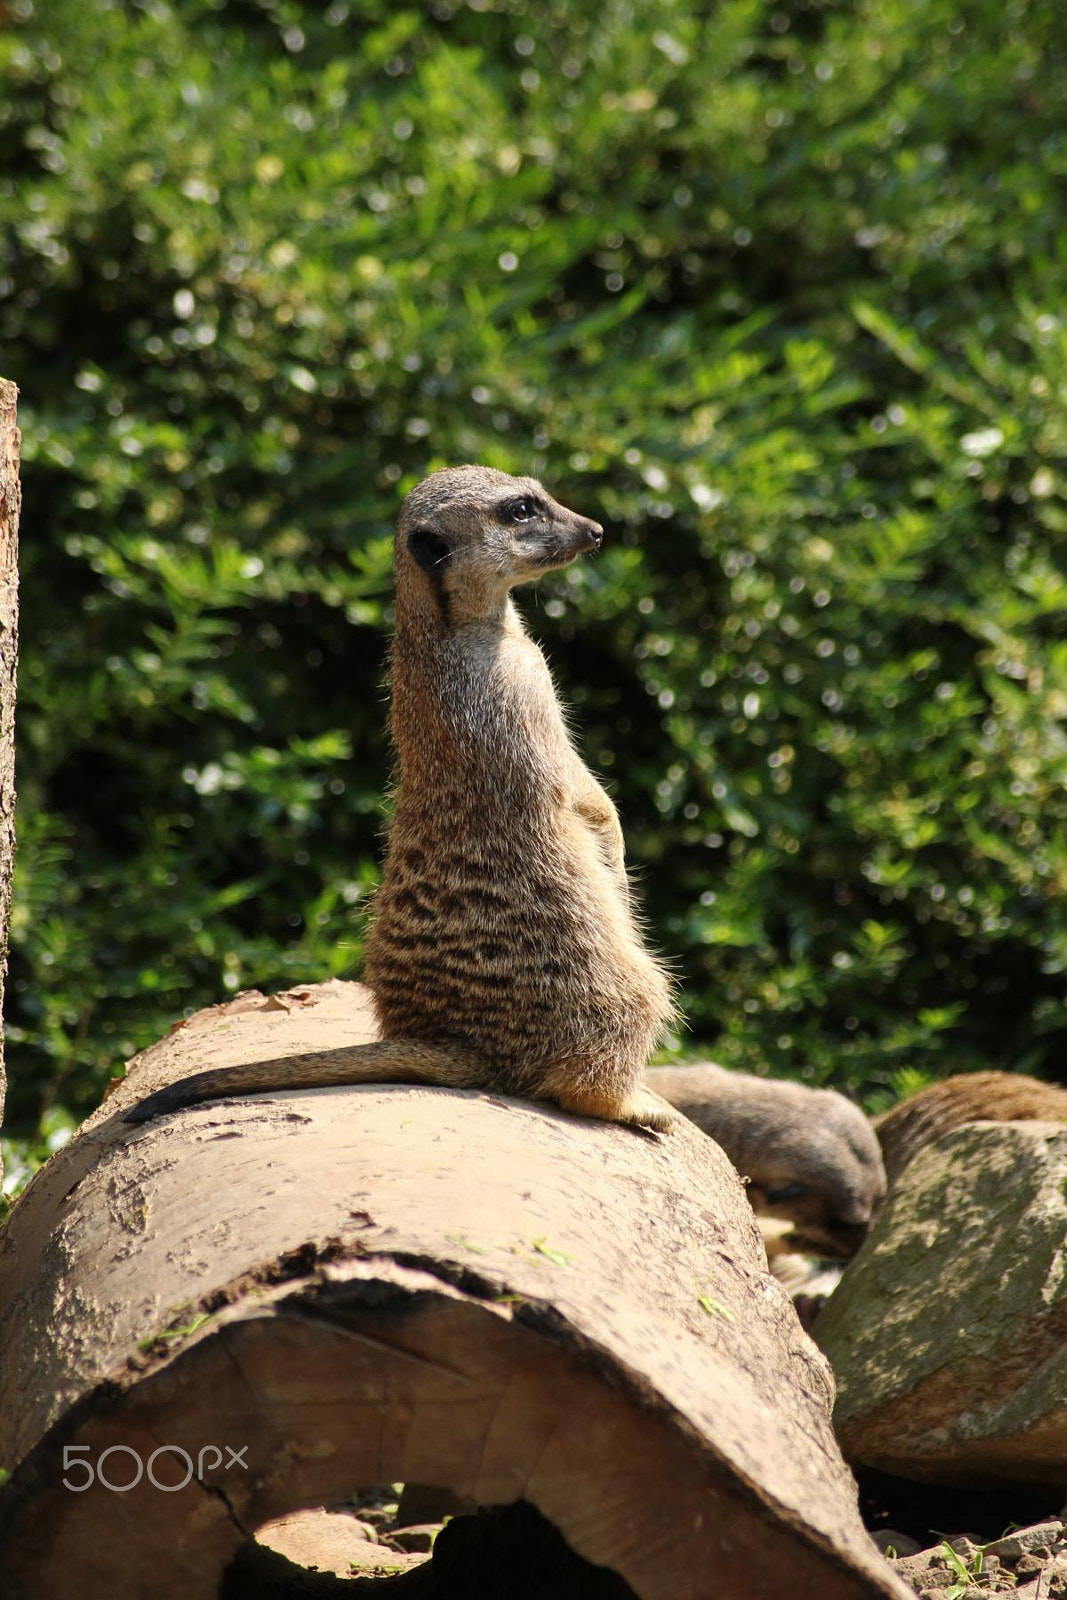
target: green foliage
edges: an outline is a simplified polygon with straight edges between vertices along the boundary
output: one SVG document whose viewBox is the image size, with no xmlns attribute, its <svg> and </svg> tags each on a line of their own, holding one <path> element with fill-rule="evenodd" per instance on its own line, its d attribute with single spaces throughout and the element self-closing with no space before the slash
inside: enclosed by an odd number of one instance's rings
<svg viewBox="0 0 1067 1600">
<path fill-rule="evenodd" d="M 948 1600 L 959 1600 L 968 1593 L 981 1592 L 977 1581 L 982 1575 L 984 1558 L 982 1548 L 976 1549 L 970 1562 L 964 1559 L 946 1539 L 940 1543 L 940 1553 L 944 1563 L 954 1575 L 955 1581 L 949 1585 L 946 1592 Z"/>
<path fill-rule="evenodd" d="M 575 708 L 586 755 L 615 787 L 656 939 L 678 964 L 694 1038 L 725 1062 L 854 1086 L 873 1102 L 921 1076 L 977 1065 L 1047 1069 L 1063 1054 L 1066 872 L 1067 328 L 1064 317 L 1067 50 L 1055 0 L 721 0 L 721 4 L 492 0 L 306 5 L 293 0 L 12 0 L 16 25 L 0 37 L 0 349 L 22 392 L 25 457 L 19 857 L 8 1019 L 14 1119 L 25 1130 L 55 1101 L 84 1112 L 109 1072 L 180 1013 L 243 986 L 358 973 L 364 900 L 374 883 L 387 770 L 380 675 L 389 616 L 389 531 L 401 493 L 431 466 L 468 459 L 534 473 L 610 529 L 604 555 L 545 584 L 525 607 Z"/>
</svg>

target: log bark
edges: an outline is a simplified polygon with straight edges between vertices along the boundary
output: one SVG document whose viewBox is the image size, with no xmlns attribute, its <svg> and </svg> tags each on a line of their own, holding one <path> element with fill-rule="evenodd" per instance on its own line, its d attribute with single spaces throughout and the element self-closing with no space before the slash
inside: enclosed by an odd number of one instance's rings
<svg viewBox="0 0 1067 1600">
<path fill-rule="evenodd" d="M 0 1124 L 2 1128 L 6 1088 L 6 1075 L 3 1044 L 4 987 L 6 973 L 12 866 L 14 850 L 14 720 L 18 642 L 18 535 L 20 508 L 19 455 L 20 436 L 16 425 L 17 389 L 13 383 L 0 378 Z M 0 1152 L 0 1180 L 4 1171 Z"/>
<path fill-rule="evenodd" d="M 788 1593 L 795 1600 L 908 1596 L 861 1529 L 854 1485 L 830 1431 L 833 1378 L 765 1266 L 760 1238 L 737 1176 L 716 1145 L 688 1125 L 662 1138 L 491 1095 L 382 1085 L 289 1093 L 199 1107 L 139 1129 L 122 1124 L 119 1113 L 152 1089 L 204 1067 L 358 1043 L 374 1036 L 366 990 L 333 982 L 269 999 L 253 993 L 194 1017 L 142 1057 L 83 1131 L 32 1180 L 0 1242 L 0 1464 L 15 1470 L 0 1500 L 0 1561 L 10 1598 L 211 1596 L 257 1526 L 303 1507 L 337 1504 L 358 1486 L 403 1481 L 439 1485 L 482 1506 L 530 1501 L 582 1558 L 613 1571 L 646 1600 L 745 1600 Z"/>
</svg>

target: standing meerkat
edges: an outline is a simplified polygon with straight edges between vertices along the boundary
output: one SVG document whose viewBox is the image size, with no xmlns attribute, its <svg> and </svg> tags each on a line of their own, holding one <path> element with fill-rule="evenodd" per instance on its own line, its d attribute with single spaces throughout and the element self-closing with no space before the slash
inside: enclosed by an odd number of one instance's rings
<svg viewBox="0 0 1067 1600">
<path fill-rule="evenodd" d="M 395 549 L 396 626 L 391 653 L 391 730 L 397 765 L 395 806 L 365 954 L 365 971 L 382 1037 L 377 1043 L 202 1072 L 150 1096 L 126 1115 L 137 1123 L 200 1101 L 280 1090 L 375 1082 L 420 1083 L 549 1099 L 570 1112 L 655 1129 L 669 1126 L 673 1113 L 642 1086 L 642 1071 L 674 1012 L 669 975 L 643 944 L 631 908 L 620 824 L 612 801 L 580 758 L 569 736 L 545 657 L 523 628 L 510 592 L 600 546 L 603 528 L 557 503 L 538 482 L 475 465 L 437 471 L 413 489 L 401 507 Z"/>
</svg>

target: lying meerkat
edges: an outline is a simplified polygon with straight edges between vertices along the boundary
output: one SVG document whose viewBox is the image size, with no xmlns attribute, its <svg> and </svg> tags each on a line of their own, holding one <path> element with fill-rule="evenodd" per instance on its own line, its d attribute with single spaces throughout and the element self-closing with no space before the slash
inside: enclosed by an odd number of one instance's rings
<svg viewBox="0 0 1067 1600">
<path fill-rule="evenodd" d="M 646 1082 L 720 1145 L 741 1175 L 748 1178 L 747 1193 L 763 1232 L 769 1260 L 793 1252 L 846 1261 L 860 1247 L 873 1214 L 884 1198 L 886 1183 L 877 1137 L 864 1113 L 838 1092 L 726 1070 L 709 1062 L 693 1065 L 649 1068 Z"/>
<path fill-rule="evenodd" d="M 1067 1122 L 1067 1091 L 1027 1076 L 998 1072 L 981 1072 L 953 1076 L 918 1092 L 872 1121 L 880 1143 L 890 1185 L 894 1183 L 921 1149 L 957 1127 L 972 1121 L 1046 1120 Z M 817 1267 L 800 1255 L 782 1255 L 771 1258 L 771 1270 L 791 1295 L 802 1325 L 809 1330 L 826 1299 L 833 1293 L 843 1266 Z M 773 1244 L 767 1244 L 770 1257 Z"/>
<path fill-rule="evenodd" d="M 381 1042 L 203 1072 L 150 1096 L 126 1115 L 137 1123 L 200 1101 L 296 1088 L 377 1082 L 421 1083 L 547 1099 L 572 1112 L 658 1130 L 673 1121 L 670 1109 L 642 1087 L 643 1068 L 674 1012 L 669 975 L 641 940 L 632 912 L 620 824 L 612 801 L 580 758 L 569 736 L 545 658 L 524 630 L 510 592 L 600 546 L 603 528 L 557 503 L 538 482 L 473 465 L 436 472 L 413 489 L 401 507 L 395 548 L 396 624 L 391 653 L 391 730 L 397 765 L 395 807 L 366 949 L 365 970 L 381 1033 Z"/>
<path fill-rule="evenodd" d="M 970 1122 L 1036 1120 L 1067 1122 L 1067 1090 L 1026 1075 L 995 1071 L 954 1075 L 926 1087 L 875 1119 L 874 1123 L 890 1183 L 895 1181 L 921 1149 L 957 1127 Z"/>
</svg>

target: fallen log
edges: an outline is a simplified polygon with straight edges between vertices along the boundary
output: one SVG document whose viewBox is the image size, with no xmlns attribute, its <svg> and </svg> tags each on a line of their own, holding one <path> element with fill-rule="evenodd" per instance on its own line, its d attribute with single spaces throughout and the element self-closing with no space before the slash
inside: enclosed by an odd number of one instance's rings
<svg viewBox="0 0 1067 1600">
<path fill-rule="evenodd" d="M 405 1481 L 439 1486 L 481 1506 L 529 1501 L 585 1560 L 610 1570 L 646 1600 L 907 1597 L 862 1530 L 854 1485 L 829 1429 L 833 1379 L 765 1265 L 761 1241 L 737 1176 L 717 1146 L 688 1125 L 663 1138 L 492 1095 L 381 1085 L 290 1093 L 208 1105 L 135 1129 L 120 1114 L 152 1089 L 203 1068 L 352 1044 L 374 1036 L 365 990 L 333 982 L 269 999 L 253 993 L 196 1015 L 139 1059 L 102 1108 L 30 1184 L 0 1241 L 0 1463 L 13 1473 L 0 1498 L 0 1564 L 8 1600 L 214 1596 L 259 1526 L 301 1508 L 342 1503 L 359 1486 Z"/>
</svg>

